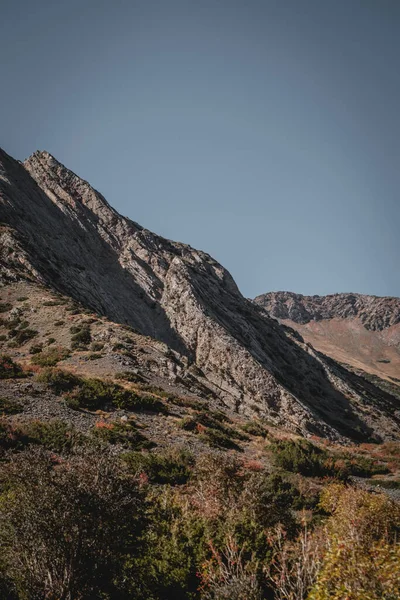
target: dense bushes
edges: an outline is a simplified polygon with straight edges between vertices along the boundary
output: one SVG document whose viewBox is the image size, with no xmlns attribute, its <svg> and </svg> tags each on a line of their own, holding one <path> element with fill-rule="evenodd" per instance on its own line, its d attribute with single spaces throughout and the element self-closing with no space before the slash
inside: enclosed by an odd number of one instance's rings
<svg viewBox="0 0 400 600">
<path fill-rule="evenodd" d="M 166 409 L 162 401 L 151 396 L 139 395 L 133 391 L 125 389 L 117 384 L 96 379 L 80 379 L 78 385 L 70 392 L 66 396 L 68 406 L 75 409 L 84 408 L 94 410 L 109 406 L 118 409 L 122 409 L 132 411 L 141 411 L 166 412 Z"/>
<path fill-rule="evenodd" d="M 69 437 L 63 426 L 52 424 L 52 432 L 43 424 L 35 423 L 25 435 L 31 440 L 29 448 L 8 456 L 0 472 L 0 543 L 2 550 L 0 565 L 0 594 L 11 600 L 65 599 L 144 600 L 342 600 L 396 600 L 399 596 L 399 546 L 395 539 L 400 527 L 400 508 L 383 496 L 335 484 L 323 490 L 319 508 L 308 492 L 304 495 L 285 475 L 267 473 L 262 467 L 255 469 L 252 462 L 222 452 L 211 452 L 195 457 L 182 450 L 164 450 L 126 453 L 121 460 L 110 454 L 105 445 L 100 452 L 82 444 L 65 447 L 63 440 Z M 136 428 L 131 424 L 106 423 L 115 427 L 99 426 L 96 431 L 123 437 Z M 121 440 L 100 438 L 112 444 Z"/>
<path fill-rule="evenodd" d="M 70 452 L 75 445 L 83 443 L 83 436 L 81 436 L 69 425 L 64 422 L 56 420 L 45 422 L 37 420 L 33 420 L 25 422 L 10 422 L 4 419 L 0 419 L 0 447 L 4 450 L 14 449 L 20 450 L 29 445 L 37 445 L 58 453 Z"/>
<path fill-rule="evenodd" d="M 121 478 L 109 458 L 96 455 L 71 457 L 67 462 L 55 462 L 47 453 L 32 452 L 13 457 L 1 473 L 3 491 L 0 501 L 0 536 L 2 547 L 1 567 L 4 579 L 18 598 L 25 599 L 47 598 L 52 599 L 123 598 L 126 585 L 125 570 L 141 550 L 140 536 L 145 523 L 143 498 L 135 481 Z"/>
<path fill-rule="evenodd" d="M 276 465 L 285 470 L 308 476 L 321 477 L 325 476 L 336 477 L 340 479 L 347 479 L 350 475 L 364 477 L 369 477 L 375 474 L 383 474 L 388 472 L 387 467 L 368 457 L 357 455 L 355 456 L 345 452 L 337 453 L 331 453 L 305 440 L 281 440 L 271 444 L 270 448 L 273 454 Z"/>
<path fill-rule="evenodd" d="M 48 384 L 57 394 L 65 393 L 66 402 L 69 407 L 76 410 L 82 409 L 95 410 L 109 408 L 131 411 L 167 412 L 167 409 L 161 400 L 149 395 L 142 395 L 130 390 L 124 388 L 117 384 L 93 378 L 83 378 L 63 370 L 50 368 L 44 370 L 36 376 L 37 381 Z"/>
</svg>

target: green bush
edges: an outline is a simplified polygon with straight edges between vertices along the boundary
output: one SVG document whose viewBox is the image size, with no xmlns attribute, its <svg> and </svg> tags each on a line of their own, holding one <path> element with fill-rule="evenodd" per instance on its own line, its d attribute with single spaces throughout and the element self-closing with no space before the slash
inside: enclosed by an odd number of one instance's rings
<svg viewBox="0 0 400 600">
<path fill-rule="evenodd" d="M 126 381 L 134 383 L 140 383 L 144 381 L 143 377 L 139 374 L 135 373 L 131 371 L 125 371 L 123 372 L 119 372 L 115 374 L 115 378 L 117 379 Z"/>
<path fill-rule="evenodd" d="M 165 406 L 160 400 L 150 396 L 139 395 L 133 391 L 125 389 L 117 384 L 96 379 L 81 379 L 78 386 L 71 392 L 67 396 L 67 405 L 71 408 L 75 409 L 80 408 L 95 410 L 109 406 L 114 408 L 131 411 L 167 412 Z"/>
<path fill-rule="evenodd" d="M 23 408 L 23 405 L 14 400 L 9 399 L 0 397 L 0 413 L 2 414 L 9 415 L 16 414 L 22 412 Z"/>
<path fill-rule="evenodd" d="M 51 368 L 45 369 L 35 377 L 38 382 L 48 384 L 56 394 L 59 394 L 70 391 L 81 383 L 82 379 L 64 370 Z"/>
<path fill-rule="evenodd" d="M 25 375 L 21 368 L 9 356 L 2 354 L 4 355 L 0 355 L 0 379 L 17 378 L 24 377 Z"/>
<path fill-rule="evenodd" d="M 233 449 L 237 451 L 243 451 L 239 445 L 230 437 L 225 433 L 221 431 L 209 429 L 199 435 L 200 439 L 205 442 L 212 447 L 218 448 L 229 449 Z"/>
<path fill-rule="evenodd" d="M 33 364 L 44 367 L 51 367 L 57 365 L 57 363 L 69 357 L 70 353 L 67 349 L 60 347 L 56 347 L 48 350 L 44 352 L 35 353 L 31 360 Z"/>
<path fill-rule="evenodd" d="M 90 349 L 94 352 L 98 352 L 104 349 L 104 343 L 100 342 L 93 342 L 91 345 Z"/>
<path fill-rule="evenodd" d="M 241 429 L 247 433 L 251 435 L 260 437 L 264 437 L 264 438 L 268 436 L 268 432 L 267 430 L 260 422 L 256 421 L 250 421 L 241 425 Z"/>
<path fill-rule="evenodd" d="M 0 446 L 4 449 L 15 449 L 20 450 L 29 445 L 38 445 L 43 447 L 50 451 L 61 453 L 70 452 L 75 445 L 82 442 L 83 438 L 73 427 L 61 421 L 57 420 L 46 422 L 35 420 L 24 422 L 11 423 L 0 419 Z"/>
<path fill-rule="evenodd" d="M 0 303 L 0 313 L 8 312 L 8 311 L 12 309 L 12 304 L 8 303 Z"/>
<path fill-rule="evenodd" d="M 99 353 L 89 353 L 91 354 L 87 355 L 86 359 L 91 361 L 92 360 L 96 360 L 101 359 L 103 355 Z"/>
<path fill-rule="evenodd" d="M 146 594 L 127 595 L 126 588 L 128 576 L 132 579 L 132 587 L 142 590 L 145 579 L 138 581 L 135 561 L 139 562 L 144 551 L 142 540 L 146 519 L 143 495 L 135 481 L 123 477 L 109 457 L 95 454 L 73 456 L 54 465 L 54 458 L 47 453 L 37 450 L 14 455 L 1 474 L 3 493 L 0 504 L 0 544 L 2 548 L 1 565 L 2 577 L 11 582 L 18 600 L 49 599 L 122 599 L 135 598 L 145 600 Z M 1 596 L 12 600 L 12 595 Z"/>
<path fill-rule="evenodd" d="M 151 483 L 178 485 L 186 483 L 190 477 L 194 463 L 193 456 L 187 452 L 182 450 L 171 450 L 160 453 L 150 453 L 132 452 L 124 454 L 123 458 L 129 468 L 133 473 L 144 472 Z"/>
<path fill-rule="evenodd" d="M 281 440 L 273 443 L 270 447 L 273 454 L 276 466 L 288 471 L 298 473 L 307 476 L 315 476 L 319 477 L 329 474 L 324 466 L 324 461 L 327 457 L 327 453 L 311 443 L 305 440 Z"/>
<path fill-rule="evenodd" d="M 340 479 L 347 479 L 350 475 L 364 477 L 369 477 L 375 474 L 383 474 L 389 472 L 387 467 L 367 457 L 361 456 L 354 456 L 347 453 L 330 453 L 305 440 L 282 440 L 274 443 L 270 446 L 276 465 L 281 468 L 288 471 L 303 474 L 301 475 L 319 477 L 328 476 Z"/>
<path fill-rule="evenodd" d="M 30 351 L 29 349 L 30 354 L 37 354 L 43 351 L 43 346 L 40 342 L 40 344 L 35 344 L 31 346 Z"/>
<path fill-rule="evenodd" d="M 232 440 L 239 440 L 243 441 L 248 440 L 248 436 L 221 422 L 227 420 L 227 417 L 221 413 L 210 411 L 198 413 L 192 417 L 185 417 L 180 421 L 179 426 L 183 429 L 197 433 L 202 435 L 203 441 L 207 442 L 210 446 L 240 450 L 242 449 Z"/>
<path fill-rule="evenodd" d="M 94 438 L 113 445 L 122 445 L 123 447 L 138 450 L 144 448 L 151 448 L 154 444 L 147 439 L 132 423 L 124 423 L 99 421 L 92 430 L 92 434 Z"/>
<path fill-rule="evenodd" d="M 91 336 L 90 327 L 87 325 L 83 325 L 79 327 L 71 327 L 71 332 L 75 332 L 71 337 L 71 349 L 86 349 L 88 345 L 91 341 Z"/>
<path fill-rule="evenodd" d="M 9 332 L 9 337 L 12 337 L 15 344 L 19 346 L 25 344 L 25 343 L 33 338 L 38 335 L 38 331 L 31 329 L 27 328 L 27 329 L 18 330 L 14 329 Z"/>
</svg>

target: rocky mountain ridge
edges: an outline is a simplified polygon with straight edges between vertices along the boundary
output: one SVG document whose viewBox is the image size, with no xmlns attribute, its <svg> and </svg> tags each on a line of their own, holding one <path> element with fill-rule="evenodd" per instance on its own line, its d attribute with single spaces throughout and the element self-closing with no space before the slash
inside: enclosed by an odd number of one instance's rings
<svg viewBox="0 0 400 600">
<path fill-rule="evenodd" d="M 0 260 L 3 291 L 20 280 L 43 285 L 75 300 L 113 321 L 131 326 L 142 336 L 149 336 L 166 344 L 172 354 L 171 362 L 183 364 L 180 376 L 194 372 L 199 383 L 214 393 L 222 405 L 243 415 L 263 417 L 305 435 L 316 434 L 336 439 L 391 439 L 400 433 L 400 417 L 397 402 L 393 397 L 324 356 L 309 345 L 292 329 L 282 327 L 261 308 L 241 295 L 230 274 L 210 256 L 189 246 L 164 239 L 117 213 L 97 191 L 46 152 L 36 152 L 22 164 L 0 151 Z M 177 376 L 172 368 L 166 371 L 172 379 Z M 24 357 L 24 348 L 14 351 Z M 166 377 L 164 364 L 161 373 Z"/>
<path fill-rule="evenodd" d="M 256 297 L 254 302 L 265 309 L 268 314 L 279 319 L 289 319 L 297 323 L 305 324 L 313 320 L 318 321 L 335 318 L 345 319 L 358 318 L 367 330 L 381 331 L 400 322 L 400 298 L 392 297 L 381 297 L 351 293 L 341 293 L 323 296 L 306 296 L 290 292 L 270 292 Z"/>
</svg>

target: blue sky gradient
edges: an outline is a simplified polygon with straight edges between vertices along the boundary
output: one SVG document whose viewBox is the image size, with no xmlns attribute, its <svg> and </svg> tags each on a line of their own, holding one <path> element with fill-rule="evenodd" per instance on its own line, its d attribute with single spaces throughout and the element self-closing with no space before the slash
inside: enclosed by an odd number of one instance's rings
<svg viewBox="0 0 400 600">
<path fill-rule="evenodd" d="M 400 2 L 396 0 L 146 0 L 71 0 L 67 2 L 15 0 L 2 3 L 0 25 L 0 145 L 13 156 L 22 160 L 37 149 L 45 149 L 101 191 L 117 210 L 157 233 L 207 251 L 229 269 L 244 295 L 251 297 L 270 290 L 288 290 L 306 294 L 322 294 L 347 291 L 400 296 L 399 262 L 400 189 Z"/>
</svg>

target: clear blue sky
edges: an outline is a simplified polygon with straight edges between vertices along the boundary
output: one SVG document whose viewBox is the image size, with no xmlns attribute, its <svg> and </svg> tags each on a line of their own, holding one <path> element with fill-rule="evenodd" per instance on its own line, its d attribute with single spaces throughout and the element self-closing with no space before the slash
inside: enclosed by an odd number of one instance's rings
<svg viewBox="0 0 400 600">
<path fill-rule="evenodd" d="M 269 290 L 288 290 L 312 295 L 346 291 L 400 296 L 399 264 L 400 188 L 400 0 L 80 0 L 15 0 L 1 3 L 0 34 L 0 145 L 16 158 L 23 159 L 37 149 L 45 149 L 100 190 L 117 210 L 157 233 L 207 251 L 230 270 L 244 295 L 251 297 Z"/>
</svg>

